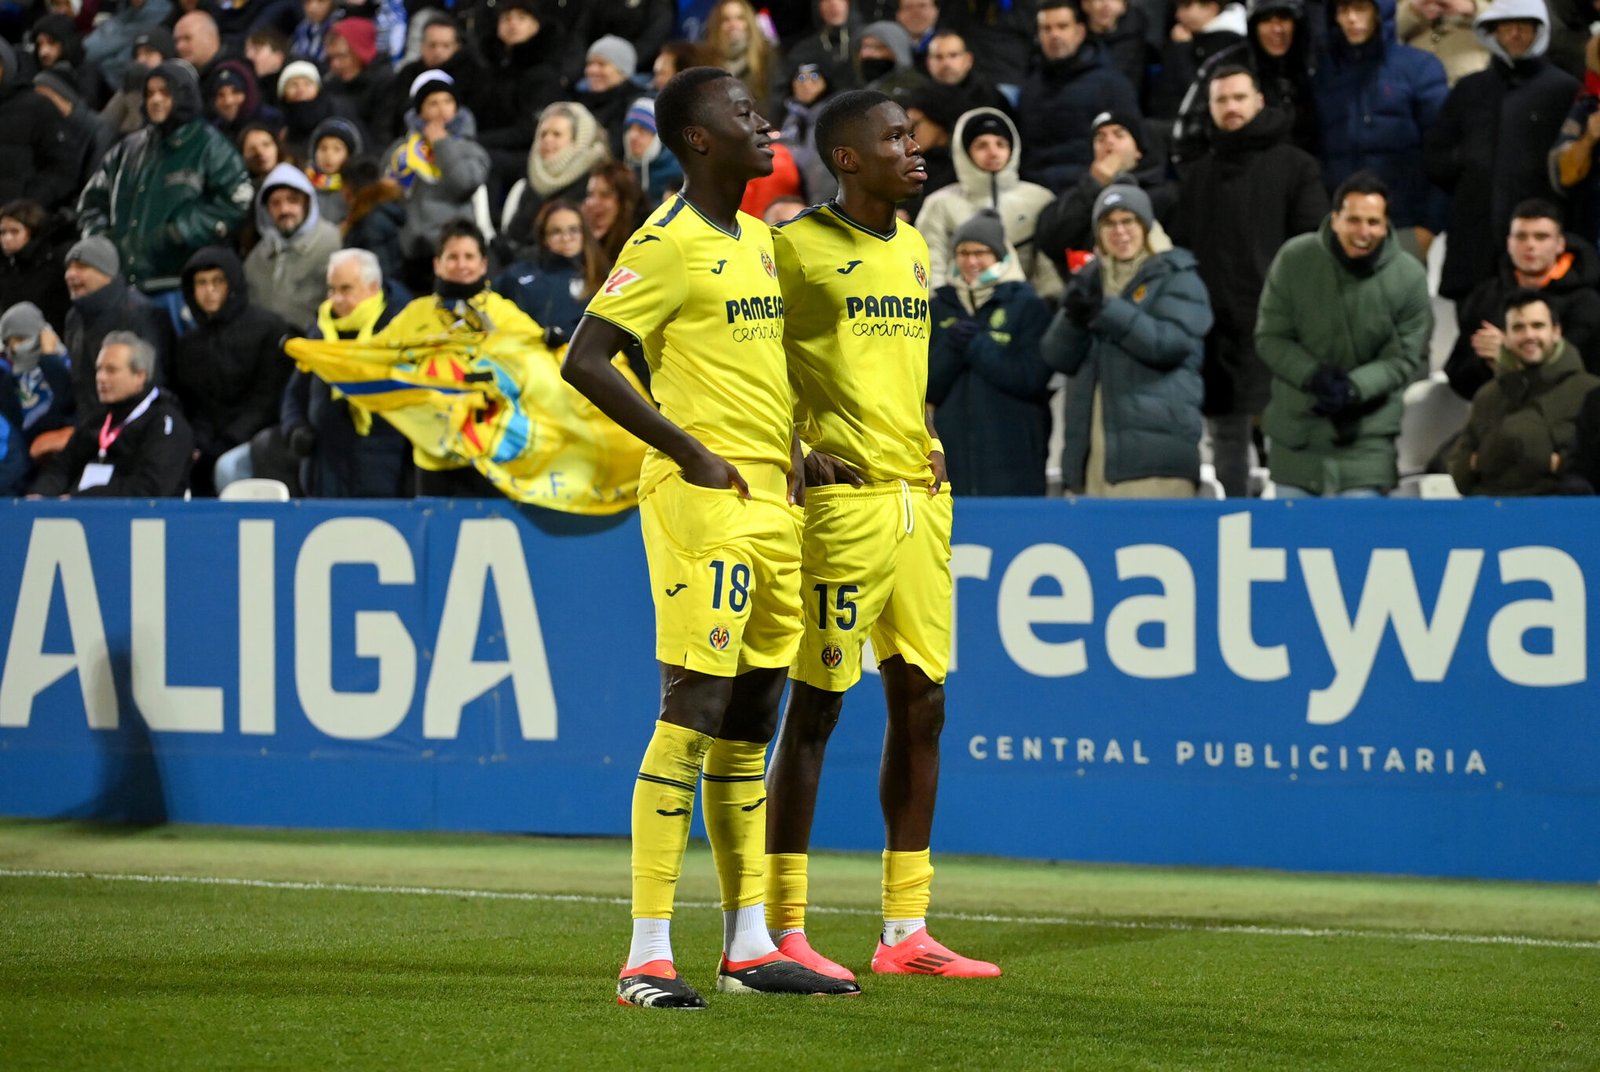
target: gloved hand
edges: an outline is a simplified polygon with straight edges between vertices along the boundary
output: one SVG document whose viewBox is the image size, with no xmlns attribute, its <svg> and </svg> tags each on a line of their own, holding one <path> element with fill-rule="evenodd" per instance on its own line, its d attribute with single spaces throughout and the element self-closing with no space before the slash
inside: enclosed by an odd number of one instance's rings
<svg viewBox="0 0 1600 1072">
<path fill-rule="evenodd" d="M 287 444 L 290 451 L 296 459 L 308 458 L 316 446 L 317 434 L 309 425 L 300 424 L 293 427 L 289 432 L 287 438 Z"/>
<path fill-rule="evenodd" d="M 1306 389 L 1313 397 L 1312 412 L 1318 416 L 1333 417 L 1358 401 L 1356 390 L 1343 370 L 1323 366 L 1316 371 L 1306 385 Z"/>
<path fill-rule="evenodd" d="M 544 337 L 544 344 L 551 349 L 555 349 L 566 344 L 568 340 L 566 331 L 557 325 L 550 325 L 545 328 Z"/>
<path fill-rule="evenodd" d="M 957 349 L 964 351 L 979 331 L 980 327 L 977 321 L 969 318 L 963 318 L 955 321 L 944 329 L 946 336 Z"/>
<path fill-rule="evenodd" d="M 1094 277 L 1092 282 L 1084 278 L 1085 273 L 1080 273 L 1073 277 L 1063 298 L 1063 308 L 1069 320 L 1080 327 L 1087 328 L 1103 307 L 1103 290 L 1097 273 L 1092 273 Z"/>
</svg>

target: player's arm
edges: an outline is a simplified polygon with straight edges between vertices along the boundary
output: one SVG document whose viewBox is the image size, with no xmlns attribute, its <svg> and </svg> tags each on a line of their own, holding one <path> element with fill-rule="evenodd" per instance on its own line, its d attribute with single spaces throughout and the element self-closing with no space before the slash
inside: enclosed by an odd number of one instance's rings
<svg viewBox="0 0 1600 1072">
<path fill-rule="evenodd" d="M 948 478 L 944 454 L 940 440 L 933 421 L 933 407 L 925 404 L 925 426 L 928 434 L 934 445 L 929 454 L 929 460 L 933 475 L 933 480 L 929 488 L 929 495 L 936 495 Z"/>
<path fill-rule="evenodd" d="M 628 382 L 612 362 L 612 356 L 625 348 L 634 337 L 618 325 L 588 313 L 582 317 L 569 346 L 562 367 L 562 377 L 618 425 L 677 462 L 685 480 L 701 486 L 719 488 L 733 487 L 748 499 L 749 488 L 734 465 L 707 449 L 702 443 L 666 418 Z"/>
</svg>

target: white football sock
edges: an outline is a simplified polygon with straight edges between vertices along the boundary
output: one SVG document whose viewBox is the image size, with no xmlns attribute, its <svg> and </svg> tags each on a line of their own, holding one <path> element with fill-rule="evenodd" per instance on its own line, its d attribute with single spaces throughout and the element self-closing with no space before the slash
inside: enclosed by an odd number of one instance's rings
<svg viewBox="0 0 1600 1072">
<path fill-rule="evenodd" d="M 672 961 L 673 957 L 670 940 L 670 919 L 636 918 L 633 922 L 633 935 L 626 967 L 635 968 L 651 961 L 660 960 Z"/>
<path fill-rule="evenodd" d="M 927 926 L 925 918 L 885 920 L 882 935 L 882 943 L 888 946 L 894 946 Z"/>
<path fill-rule="evenodd" d="M 777 951 L 765 925 L 765 905 L 758 904 L 751 906 L 724 911 L 724 950 L 728 960 L 738 962 L 755 959 Z"/>
</svg>

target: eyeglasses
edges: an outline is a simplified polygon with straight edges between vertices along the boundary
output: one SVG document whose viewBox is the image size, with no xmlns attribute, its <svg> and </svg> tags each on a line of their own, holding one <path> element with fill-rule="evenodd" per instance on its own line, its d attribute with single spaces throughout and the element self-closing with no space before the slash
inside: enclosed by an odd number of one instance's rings
<svg viewBox="0 0 1600 1072">
<path fill-rule="evenodd" d="M 1136 217 L 1121 219 L 1106 219 L 1100 225 L 1103 229 L 1118 230 L 1134 230 L 1143 226 L 1140 220 Z"/>
<path fill-rule="evenodd" d="M 803 72 L 797 72 L 793 79 L 796 81 L 821 81 L 823 76 L 820 72 Z"/>
</svg>

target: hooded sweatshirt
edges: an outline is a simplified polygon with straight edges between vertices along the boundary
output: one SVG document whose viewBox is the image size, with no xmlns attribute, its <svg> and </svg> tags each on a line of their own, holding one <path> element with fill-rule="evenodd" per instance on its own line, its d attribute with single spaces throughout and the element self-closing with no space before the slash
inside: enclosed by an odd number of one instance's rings
<svg viewBox="0 0 1600 1072">
<path fill-rule="evenodd" d="M 261 239 L 248 256 L 244 265 L 245 279 L 263 307 L 283 318 L 296 330 L 303 330 L 314 323 L 316 308 L 326 295 L 326 264 L 331 253 L 341 247 L 339 229 L 321 218 L 317 194 L 303 171 L 287 163 L 277 165 L 263 181 L 255 202 L 255 221 Z M 281 234 L 267 206 L 272 190 L 286 186 L 303 194 L 308 202 L 305 219 L 290 235 Z"/>
</svg>

